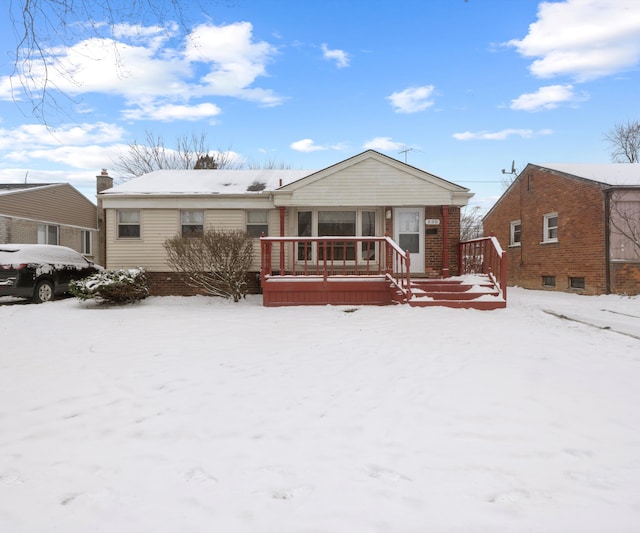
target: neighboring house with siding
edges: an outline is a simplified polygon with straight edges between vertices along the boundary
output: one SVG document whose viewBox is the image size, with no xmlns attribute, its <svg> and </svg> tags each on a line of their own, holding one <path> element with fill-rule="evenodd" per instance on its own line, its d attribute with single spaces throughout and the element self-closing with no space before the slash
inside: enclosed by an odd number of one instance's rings
<svg viewBox="0 0 640 533">
<path fill-rule="evenodd" d="M 62 245 L 74 249 L 99 264 L 101 260 L 97 243 L 97 207 L 74 187 L 67 183 L 51 183 L 49 184 L 0 184 L 0 244 L 11 243 L 44 244 Z"/>
<path fill-rule="evenodd" d="M 526 288 L 571 291 L 586 294 L 640 294 L 640 164 L 528 164 L 483 219 L 485 236 L 492 232 L 508 251 L 508 283 Z"/>
<path fill-rule="evenodd" d="M 180 279 L 168 266 L 164 241 L 176 235 L 195 235 L 207 228 L 246 230 L 255 237 L 255 261 L 252 270 L 253 290 L 259 287 L 260 257 L 259 237 L 263 233 L 268 236 L 392 236 L 401 247 L 411 251 L 413 275 L 430 277 L 456 275 L 458 267 L 457 257 L 460 227 L 460 208 L 466 205 L 472 194 L 465 188 L 372 150 L 368 150 L 322 170 L 163 170 L 150 173 L 99 193 L 98 202 L 105 220 L 106 267 L 111 269 L 141 267 L 147 270 L 153 294 L 185 294 L 189 292 Z M 363 250 L 350 249 L 354 263 L 363 263 Z M 287 262 L 301 260 L 288 254 Z M 308 254 L 317 254 L 315 247 Z"/>
</svg>

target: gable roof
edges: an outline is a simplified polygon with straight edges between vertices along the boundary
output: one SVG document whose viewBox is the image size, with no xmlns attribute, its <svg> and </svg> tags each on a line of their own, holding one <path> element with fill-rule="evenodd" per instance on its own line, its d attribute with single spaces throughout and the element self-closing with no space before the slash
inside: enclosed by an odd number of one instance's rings
<svg viewBox="0 0 640 533">
<path fill-rule="evenodd" d="M 384 206 L 451 205 L 464 206 L 473 194 L 468 189 L 373 150 L 363 152 L 278 189 L 273 193 L 275 206 Z"/>
<path fill-rule="evenodd" d="M 281 187 L 280 190 L 294 190 L 306 186 L 315 181 L 322 179 L 328 175 L 333 174 L 346 169 L 366 160 L 372 159 L 423 180 L 452 190 L 456 190 L 460 192 L 468 192 L 469 189 L 461 186 L 418 168 L 407 164 L 371 149 L 365 151 L 326 168 L 301 178 L 301 179 L 288 185 Z"/>
<path fill-rule="evenodd" d="M 96 229 L 97 222 L 96 217 L 97 213 L 96 206 L 84 195 L 68 183 L 51 183 L 49 184 L 0 184 L 0 215 L 49 223 Z"/>
<path fill-rule="evenodd" d="M 213 195 L 229 198 L 236 202 L 249 197 L 256 199 L 273 199 L 275 206 L 331 206 L 348 205 L 352 206 L 421 205 L 465 205 L 472 194 L 468 189 L 373 150 L 368 150 L 321 170 L 282 170 L 264 169 L 242 170 L 225 169 L 201 170 L 160 170 L 140 176 L 115 187 L 103 191 L 98 195 L 106 201 L 118 199 L 127 200 L 135 198 L 160 199 L 179 196 L 190 197 L 209 197 Z"/>
<path fill-rule="evenodd" d="M 284 184 L 295 181 L 314 172 L 313 170 L 295 170 L 257 169 L 245 170 L 223 169 L 213 169 L 211 170 L 158 170 L 141 176 L 101 192 L 101 195 L 113 196 L 118 195 L 170 195 L 255 194 L 264 191 L 272 191 Z"/>
<path fill-rule="evenodd" d="M 545 163 L 547 164 L 533 165 L 545 169 L 554 170 L 580 178 L 611 186 L 640 186 L 640 164 L 636 163 L 585 164 L 575 163 Z"/>
</svg>

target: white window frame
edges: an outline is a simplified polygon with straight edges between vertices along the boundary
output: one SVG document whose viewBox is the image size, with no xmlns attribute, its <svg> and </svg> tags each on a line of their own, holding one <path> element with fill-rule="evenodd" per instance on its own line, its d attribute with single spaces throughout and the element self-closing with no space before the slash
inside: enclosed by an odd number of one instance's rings
<svg viewBox="0 0 640 533">
<path fill-rule="evenodd" d="M 269 235 L 269 210 L 265 209 L 246 210 L 246 231 L 254 238 L 259 238 L 263 232 L 266 237 Z"/>
<path fill-rule="evenodd" d="M 204 211 L 200 209 L 186 209 L 180 211 L 180 236 L 188 238 L 202 238 L 204 231 Z M 191 220 L 191 217 L 187 216 L 185 221 L 185 213 L 196 213 L 200 214 L 200 222 Z M 192 230 L 189 232 L 185 233 L 185 228 L 199 228 L 199 230 Z"/>
<path fill-rule="evenodd" d="M 299 209 L 296 213 L 295 218 L 295 234 L 298 235 L 298 212 L 311 212 L 311 237 L 318 237 L 318 228 L 319 212 L 336 211 L 355 212 L 356 216 L 355 225 L 355 237 L 362 237 L 363 221 L 363 214 L 371 212 L 375 213 L 375 228 L 374 233 L 379 234 L 381 230 L 380 225 L 383 218 L 381 209 L 373 207 L 360 207 L 356 208 L 352 207 L 326 207 L 322 208 Z M 365 256 L 367 252 L 366 247 L 362 246 L 356 250 L 356 260 L 346 260 L 347 264 L 364 264 L 368 261 Z M 317 255 L 317 247 L 315 243 L 311 243 L 310 256 L 306 261 L 315 263 Z M 374 262 L 379 260 L 380 251 L 379 248 L 375 250 L 370 250 L 372 257 L 369 261 Z M 296 250 L 296 263 L 305 263 L 300 254 L 300 250 Z"/>
<path fill-rule="evenodd" d="M 510 247 L 520 247 L 522 238 L 522 227 L 521 220 L 515 220 L 510 223 Z M 518 225 L 519 227 L 519 239 L 517 242 L 515 239 L 516 232 L 515 230 Z"/>
<path fill-rule="evenodd" d="M 37 232 L 37 244 L 59 245 L 59 228 L 57 225 L 47 224 L 39 224 Z M 52 242 L 51 235 L 51 230 L 55 230 L 55 242 Z"/>
<path fill-rule="evenodd" d="M 137 240 L 141 239 L 142 233 L 141 228 L 141 224 L 142 214 L 140 209 L 118 209 L 116 215 L 116 231 L 118 239 L 129 240 Z M 138 236 L 130 236 L 126 235 L 122 236 L 120 233 L 120 228 L 124 226 L 138 226 Z M 137 222 L 132 221 L 121 222 L 121 213 L 138 213 Z"/>
<path fill-rule="evenodd" d="M 543 243 L 553 243 L 558 242 L 558 231 L 559 225 L 558 212 L 550 213 L 544 215 L 543 220 Z M 555 226 L 550 226 L 549 221 L 554 218 L 557 220 Z M 556 237 L 552 237 L 549 235 L 551 230 L 555 230 Z"/>
<path fill-rule="evenodd" d="M 92 255 L 92 250 L 93 238 L 91 230 L 81 230 L 81 253 L 84 255 Z"/>
</svg>

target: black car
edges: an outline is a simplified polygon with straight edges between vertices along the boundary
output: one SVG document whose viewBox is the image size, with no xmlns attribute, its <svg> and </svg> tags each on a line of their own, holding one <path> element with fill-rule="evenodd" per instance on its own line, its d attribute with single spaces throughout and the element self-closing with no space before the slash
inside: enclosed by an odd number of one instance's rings
<svg viewBox="0 0 640 533">
<path fill-rule="evenodd" d="M 11 296 L 31 299 L 35 304 L 50 301 L 56 296 L 67 293 L 70 281 L 84 278 L 103 269 L 87 259 L 79 253 L 67 247 L 51 245 L 21 244 L 0 244 L 0 296 Z"/>
</svg>

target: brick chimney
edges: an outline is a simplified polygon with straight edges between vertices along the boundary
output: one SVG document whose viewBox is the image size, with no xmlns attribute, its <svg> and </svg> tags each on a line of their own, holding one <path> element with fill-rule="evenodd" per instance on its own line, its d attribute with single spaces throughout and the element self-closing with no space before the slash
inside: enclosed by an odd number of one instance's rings
<svg viewBox="0 0 640 533">
<path fill-rule="evenodd" d="M 97 181 L 96 188 L 97 194 L 102 192 L 113 187 L 113 179 L 109 175 L 107 169 L 102 169 L 100 175 L 96 176 Z"/>
</svg>

